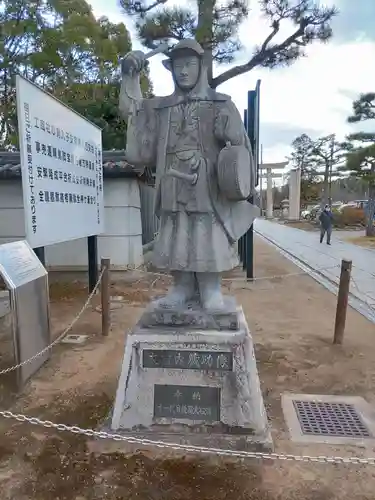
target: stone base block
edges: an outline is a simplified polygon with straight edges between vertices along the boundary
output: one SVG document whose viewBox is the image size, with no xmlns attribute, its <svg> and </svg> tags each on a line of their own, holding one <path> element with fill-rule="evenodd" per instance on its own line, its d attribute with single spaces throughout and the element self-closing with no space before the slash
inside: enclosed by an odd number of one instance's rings
<svg viewBox="0 0 375 500">
<path fill-rule="evenodd" d="M 261 392 L 251 336 L 243 312 L 239 308 L 238 317 L 239 327 L 238 331 L 224 330 L 191 330 L 181 327 L 173 330 L 142 327 L 146 318 L 141 319 L 127 339 L 122 369 L 109 428 L 114 432 L 135 435 L 157 440 L 165 440 L 201 446 L 238 449 L 272 450 L 272 441 Z"/>
<path fill-rule="evenodd" d="M 193 301 L 179 308 L 175 308 L 171 310 L 160 307 L 157 301 L 150 303 L 146 309 L 140 320 L 139 325 L 144 328 L 169 327 L 174 328 L 179 327 L 195 329 L 230 330 L 238 330 L 239 326 L 237 310 L 237 305 L 234 297 L 228 296 L 224 296 L 224 306 L 223 310 L 203 310 L 199 304 Z"/>
</svg>

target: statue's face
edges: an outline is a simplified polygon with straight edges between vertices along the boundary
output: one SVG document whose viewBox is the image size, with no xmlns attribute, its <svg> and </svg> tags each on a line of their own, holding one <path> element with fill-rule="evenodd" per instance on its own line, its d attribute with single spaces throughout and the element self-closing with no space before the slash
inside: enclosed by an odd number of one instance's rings
<svg viewBox="0 0 375 500">
<path fill-rule="evenodd" d="M 173 72 L 176 83 L 182 90 L 189 90 L 195 87 L 198 81 L 200 72 L 200 67 L 201 61 L 197 56 L 191 55 L 187 55 L 176 58 L 173 62 Z"/>
</svg>

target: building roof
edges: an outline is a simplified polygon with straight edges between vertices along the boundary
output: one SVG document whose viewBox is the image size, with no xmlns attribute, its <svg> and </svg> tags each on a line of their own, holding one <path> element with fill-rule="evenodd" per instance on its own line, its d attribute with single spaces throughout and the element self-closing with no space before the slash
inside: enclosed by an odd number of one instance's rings
<svg viewBox="0 0 375 500">
<path fill-rule="evenodd" d="M 103 151 L 103 178 L 119 178 L 140 177 L 145 180 L 153 176 L 144 168 L 135 168 L 125 161 L 124 155 L 124 151 Z M 0 151 L 0 180 L 13 179 L 21 179 L 20 152 L 12 152 Z"/>
</svg>

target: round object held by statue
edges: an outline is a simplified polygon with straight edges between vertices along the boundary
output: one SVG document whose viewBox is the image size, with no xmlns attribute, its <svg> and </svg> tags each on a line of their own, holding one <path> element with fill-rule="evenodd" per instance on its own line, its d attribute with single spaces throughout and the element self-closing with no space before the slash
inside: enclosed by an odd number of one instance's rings
<svg viewBox="0 0 375 500">
<path fill-rule="evenodd" d="M 251 194 L 251 158 L 248 149 L 242 145 L 235 145 L 227 144 L 227 146 L 220 151 L 218 161 L 217 168 L 218 182 L 219 188 L 222 193 L 228 200 L 239 201 L 248 199 Z"/>
</svg>

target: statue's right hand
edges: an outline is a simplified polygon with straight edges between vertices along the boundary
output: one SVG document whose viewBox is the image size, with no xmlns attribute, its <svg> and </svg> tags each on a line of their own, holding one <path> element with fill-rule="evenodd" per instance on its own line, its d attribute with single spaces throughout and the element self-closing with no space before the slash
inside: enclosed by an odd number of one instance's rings
<svg viewBox="0 0 375 500">
<path fill-rule="evenodd" d="M 121 65 L 121 70 L 123 75 L 128 75 L 132 76 L 134 74 L 139 74 L 145 67 L 147 62 L 145 53 L 141 51 L 132 51 L 128 53 L 123 59 Z"/>
</svg>

